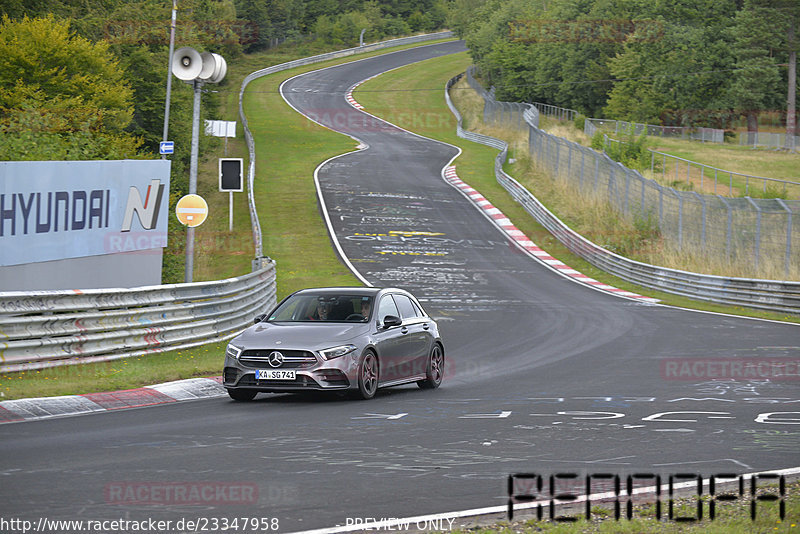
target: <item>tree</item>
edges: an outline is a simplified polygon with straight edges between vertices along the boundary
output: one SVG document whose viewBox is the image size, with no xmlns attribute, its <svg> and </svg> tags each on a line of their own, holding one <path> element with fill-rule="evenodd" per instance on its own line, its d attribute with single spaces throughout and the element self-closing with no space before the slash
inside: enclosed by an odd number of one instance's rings
<svg viewBox="0 0 800 534">
<path fill-rule="evenodd" d="M 780 82 L 778 67 L 773 54 L 775 49 L 780 47 L 780 27 L 775 25 L 775 21 L 782 20 L 774 8 L 758 4 L 756 0 L 748 0 L 742 10 L 737 13 L 732 31 L 733 48 L 736 59 L 736 70 L 733 74 L 729 95 L 734 108 L 746 116 L 748 132 L 754 133 L 758 132 L 758 118 L 760 111 L 777 107 L 776 90 Z"/>
<path fill-rule="evenodd" d="M 786 38 L 785 47 L 788 53 L 786 112 L 786 130 L 785 149 L 798 149 L 791 136 L 800 135 L 797 125 L 797 108 L 796 104 L 797 88 L 797 53 L 800 46 L 800 39 L 798 35 L 800 31 L 800 4 L 792 0 L 775 0 L 782 16 L 786 21 Z"/>
<path fill-rule="evenodd" d="M 785 148 L 796 148 L 790 137 L 798 135 L 797 126 L 796 96 L 797 88 L 796 82 L 797 52 L 797 42 L 795 39 L 795 32 L 796 20 L 790 20 L 787 42 L 789 49 L 788 75 L 787 108 L 786 138 L 785 143 Z"/>
<path fill-rule="evenodd" d="M 41 18 L 24 18 L 14 22 L 5 15 L 0 24 L 0 130 L 4 134 L 0 159 L 100 159 L 137 157 L 141 139 L 125 131 L 133 117 L 133 92 L 124 78 L 124 72 L 105 43 L 93 43 L 71 32 L 68 22 L 58 21 L 52 16 Z M 18 144 L 23 137 L 25 146 Z"/>
</svg>

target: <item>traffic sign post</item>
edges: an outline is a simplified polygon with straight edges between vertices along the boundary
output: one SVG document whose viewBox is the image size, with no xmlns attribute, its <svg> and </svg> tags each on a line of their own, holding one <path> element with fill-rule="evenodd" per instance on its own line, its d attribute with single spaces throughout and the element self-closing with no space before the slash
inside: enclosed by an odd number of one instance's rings
<svg viewBox="0 0 800 534">
<path fill-rule="evenodd" d="M 207 218 L 209 210 L 207 203 L 203 198 L 195 194 L 189 194 L 181 198 L 176 205 L 176 215 L 179 221 L 184 225 L 190 228 L 194 228 L 202 224 Z"/>
<path fill-rule="evenodd" d="M 219 192 L 229 192 L 229 231 L 233 232 L 233 192 L 243 192 L 243 180 L 242 176 L 243 164 L 243 158 L 219 158 Z"/>
</svg>

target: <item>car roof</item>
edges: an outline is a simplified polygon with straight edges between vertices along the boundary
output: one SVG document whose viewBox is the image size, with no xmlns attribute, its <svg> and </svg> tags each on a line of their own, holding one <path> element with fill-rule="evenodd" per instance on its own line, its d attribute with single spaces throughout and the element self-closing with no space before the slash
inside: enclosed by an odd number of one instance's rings
<svg viewBox="0 0 800 534">
<path fill-rule="evenodd" d="M 344 293 L 352 295 L 363 296 L 374 296 L 381 292 L 396 292 L 407 293 L 406 291 L 396 288 L 366 287 L 331 287 L 309 288 L 300 290 L 295 293 L 299 295 L 308 293 L 317 294 L 340 294 Z"/>
</svg>

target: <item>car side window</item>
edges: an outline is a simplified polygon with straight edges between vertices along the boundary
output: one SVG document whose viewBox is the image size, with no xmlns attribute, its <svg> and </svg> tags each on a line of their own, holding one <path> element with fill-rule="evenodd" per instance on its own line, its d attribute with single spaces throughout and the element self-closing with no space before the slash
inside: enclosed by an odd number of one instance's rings
<svg viewBox="0 0 800 534">
<path fill-rule="evenodd" d="M 413 300 L 411 300 L 412 306 L 413 304 L 414 309 L 419 317 L 426 317 L 426 315 L 424 311 L 422 311 L 421 307 Z"/>
<path fill-rule="evenodd" d="M 394 295 L 394 298 L 400 311 L 400 316 L 403 320 L 417 318 L 417 314 L 412 302 L 407 296 L 403 295 Z"/>
<path fill-rule="evenodd" d="M 385 295 L 381 300 L 378 309 L 378 320 L 382 323 L 384 322 L 384 318 L 389 315 L 400 317 L 400 314 L 394 300 L 393 300 L 391 295 Z"/>
</svg>

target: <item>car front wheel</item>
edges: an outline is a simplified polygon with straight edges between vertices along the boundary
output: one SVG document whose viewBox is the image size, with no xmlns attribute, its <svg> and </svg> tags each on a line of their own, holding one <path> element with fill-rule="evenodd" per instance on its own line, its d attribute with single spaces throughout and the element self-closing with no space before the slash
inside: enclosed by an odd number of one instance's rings
<svg viewBox="0 0 800 534">
<path fill-rule="evenodd" d="M 359 367 L 358 374 L 358 390 L 357 394 L 359 398 L 366 400 L 371 399 L 375 394 L 378 388 L 379 368 L 377 356 L 372 351 L 367 351 L 364 356 Z"/>
<path fill-rule="evenodd" d="M 444 353 L 442 347 L 437 343 L 432 348 L 429 356 L 426 371 L 426 378 L 417 382 L 419 387 L 425 389 L 434 389 L 439 387 L 443 379 L 444 367 Z"/>
</svg>

